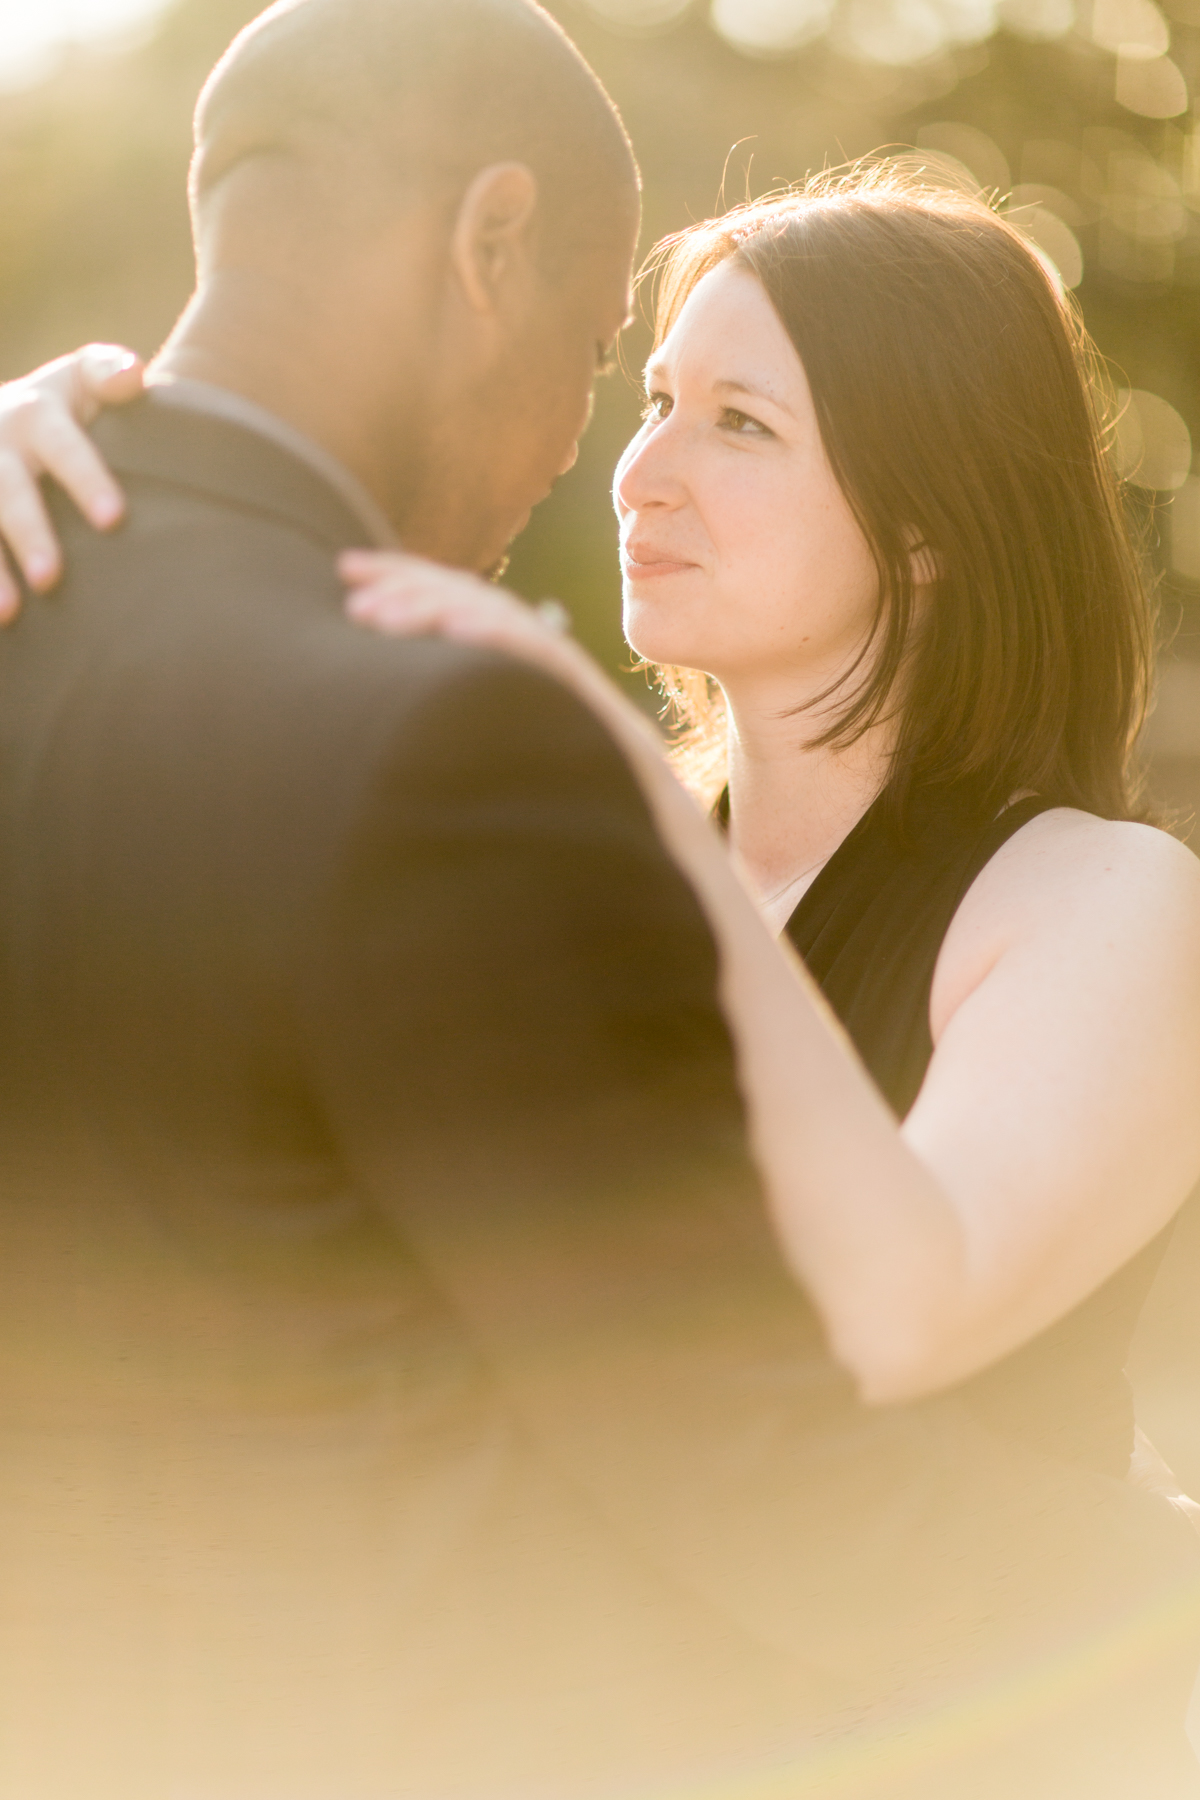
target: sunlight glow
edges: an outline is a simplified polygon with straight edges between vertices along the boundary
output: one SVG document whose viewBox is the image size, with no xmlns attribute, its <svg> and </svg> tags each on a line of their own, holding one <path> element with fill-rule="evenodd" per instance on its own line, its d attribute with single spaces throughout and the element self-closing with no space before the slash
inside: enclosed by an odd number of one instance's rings
<svg viewBox="0 0 1200 1800">
<path fill-rule="evenodd" d="M 166 6 L 169 0 L 0 0 L 0 91 L 12 92 L 33 86 L 53 73 L 62 57 L 73 44 L 123 36 L 151 22 Z"/>
</svg>

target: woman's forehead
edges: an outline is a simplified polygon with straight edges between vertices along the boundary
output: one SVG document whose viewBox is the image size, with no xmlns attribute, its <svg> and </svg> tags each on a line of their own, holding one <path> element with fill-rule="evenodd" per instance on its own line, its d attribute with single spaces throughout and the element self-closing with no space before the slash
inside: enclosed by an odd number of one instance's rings
<svg viewBox="0 0 1200 1800">
<path fill-rule="evenodd" d="M 702 276 L 688 295 L 668 333 L 646 364 L 647 383 L 685 369 L 699 373 L 714 386 L 737 387 L 742 393 L 783 400 L 807 385 L 800 359 L 775 308 L 756 274 L 729 258 Z"/>
</svg>

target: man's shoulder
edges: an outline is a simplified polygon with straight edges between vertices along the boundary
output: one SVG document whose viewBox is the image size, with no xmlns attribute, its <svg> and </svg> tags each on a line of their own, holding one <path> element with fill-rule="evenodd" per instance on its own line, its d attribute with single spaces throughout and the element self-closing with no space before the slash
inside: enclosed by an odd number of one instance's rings
<svg viewBox="0 0 1200 1800">
<path fill-rule="evenodd" d="M 645 811 L 636 780 L 610 732 L 577 695 L 548 673 L 499 650 L 432 637 L 393 639 L 350 625 L 348 636 L 338 632 L 338 660 L 345 660 L 344 702 L 370 694 L 369 709 L 381 738 L 380 747 L 391 775 L 414 796 L 454 800 L 469 792 L 482 796 L 490 792 L 558 794 L 565 805 L 618 802 L 622 810 Z"/>
<path fill-rule="evenodd" d="M 582 792 L 596 782 L 609 794 L 628 789 L 626 766 L 602 726 L 579 700 L 547 675 L 495 651 L 436 638 L 389 638 L 350 621 L 337 571 L 338 550 L 362 543 L 361 525 L 312 470 L 275 445 L 222 420 L 165 407 L 134 407 L 106 419 L 103 446 L 128 491 L 128 516 L 116 533 L 100 538 L 61 500 L 54 505 L 68 559 L 55 622 L 29 623 L 35 636 L 54 636 L 63 659 L 138 666 L 137 680 L 122 672 L 109 696 L 114 706 L 144 713 L 164 685 L 181 696 L 170 727 L 180 746 L 220 714 L 232 734 L 270 748 L 266 763 L 291 760 L 312 770 L 328 757 L 368 765 L 381 756 L 435 784 L 501 777 Z"/>
<path fill-rule="evenodd" d="M 105 665 L 121 665 L 105 702 L 130 718 L 159 710 L 155 696 L 168 688 L 177 698 L 168 725 L 181 744 L 220 715 L 230 730 L 310 767 L 325 757 L 367 765 L 380 759 L 434 783 L 506 778 L 576 790 L 600 782 L 608 792 L 626 785 L 626 765 L 603 726 L 575 695 L 544 672 L 493 649 L 437 637 L 391 637 L 348 618 L 333 552 L 287 520 L 145 477 L 131 483 L 128 520 L 110 539 L 62 515 L 68 574 L 54 603 L 33 600 L 17 632 L 58 639 L 61 659 L 89 665 L 82 682 L 89 690 Z"/>
<path fill-rule="evenodd" d="M 331 554 L 360 545 L 371 537 L 374 525 L 366 521 L 361 507 L 376 511 L 365 492 L 357 506 L 349 490 L 359 491 L 353 477 L 319 447 L 259 409 L 250 407 L 251 419 L 229 415 L 227 407 L 247 404 L 214 389 L 218 408 L 175 403 L 153 390 L 130 405 L 102 413 L 91 430 L 99 451 L 141 507 L 167 496 L 220 506 L 242 521 L 274 519 Z"/>
<path fill-rule="evenodd" d="M 161 671 L 185 668 L 195 687 L 214 686 L 267 711 L 291 691 L 307 705 L 312 730 L 332 707 L 395 709 L 401 698 L 431 698 L 443 690 L 474 691 L 505 684 L 505 660 L 492 652 L 443 639 L 387 637 L 349 620 L 336 564 L 337 548 L 327 534 L 258 504 L 236 505 L 227 498 L 146 472 L 127 477 L 127 517 L 112 534 L 96 534 L 61 495 L 50 500 L 65 551 L 66 574 L 51 602 L 31 599 L 12 642 L 50 638 L 63 656 L 119 649 L 142 668 L 149 693 Z"/>
</svg>

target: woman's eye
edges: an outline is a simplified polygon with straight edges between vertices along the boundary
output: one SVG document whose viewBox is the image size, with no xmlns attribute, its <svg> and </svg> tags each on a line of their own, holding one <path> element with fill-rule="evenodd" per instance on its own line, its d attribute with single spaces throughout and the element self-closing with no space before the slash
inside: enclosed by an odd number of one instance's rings
<svg viewBox="0 0 1200 1800">
<path fill-rule="evenodd" d="M 722 411 L 720 423 L 722 428 L 744 435 L 758 435 L 769 436 L 774 435 L 761 422 L 736 409 L 727 408 Z"/>
<path fill-rule="evenodd" d="M 662 392 L 648 394 L 642 406 L 641 415 L 644 422 L 660 422 L 668 416 L 673 404 L 670 397 Z"/>
</svg>

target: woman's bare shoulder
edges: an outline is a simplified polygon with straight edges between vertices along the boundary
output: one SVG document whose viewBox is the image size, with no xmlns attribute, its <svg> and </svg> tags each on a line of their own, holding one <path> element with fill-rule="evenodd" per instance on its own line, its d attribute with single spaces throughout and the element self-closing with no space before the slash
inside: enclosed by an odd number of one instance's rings
<svg viewBox="0 0 1200 1800">
<path fill-rule="evenodd" d="M 1066 807 L 1049 810 L 1023 825 L 993 856 L 968 890 L 948 930 L 936 970 L 931 1006 L 935 1034 L 1006 953 L 1019 946 L 1038 944 L 1053 947 L 1067 979 L 1077 978 L 1082 962 L 1116 958 L 1147 982 L 1178 981 L 1185 991 L 1200 981 L 1200 859 L 1167 831 L 1143 823 L 1110 820 Z"/>
<path fill-rule="evenodd" d="M 1084 892 L 1102 904 L 1106 896 L 1116 899 L 1126 888 L 1144 897 L 1148 888 L 1167 901 L 1173 898 L 1200 902 L 1200 861 L 1181 841 L 1162 828 L 1138 822 L 1109 820 L 1064 806 L 1040 814 L 1012 835 L 985 867 L 968 896 L 975 894 L 982 904 L 1003 899 L 1010 904 L 1018 900 L 1037 913 L 1070 891 Z"/>
</svg>

